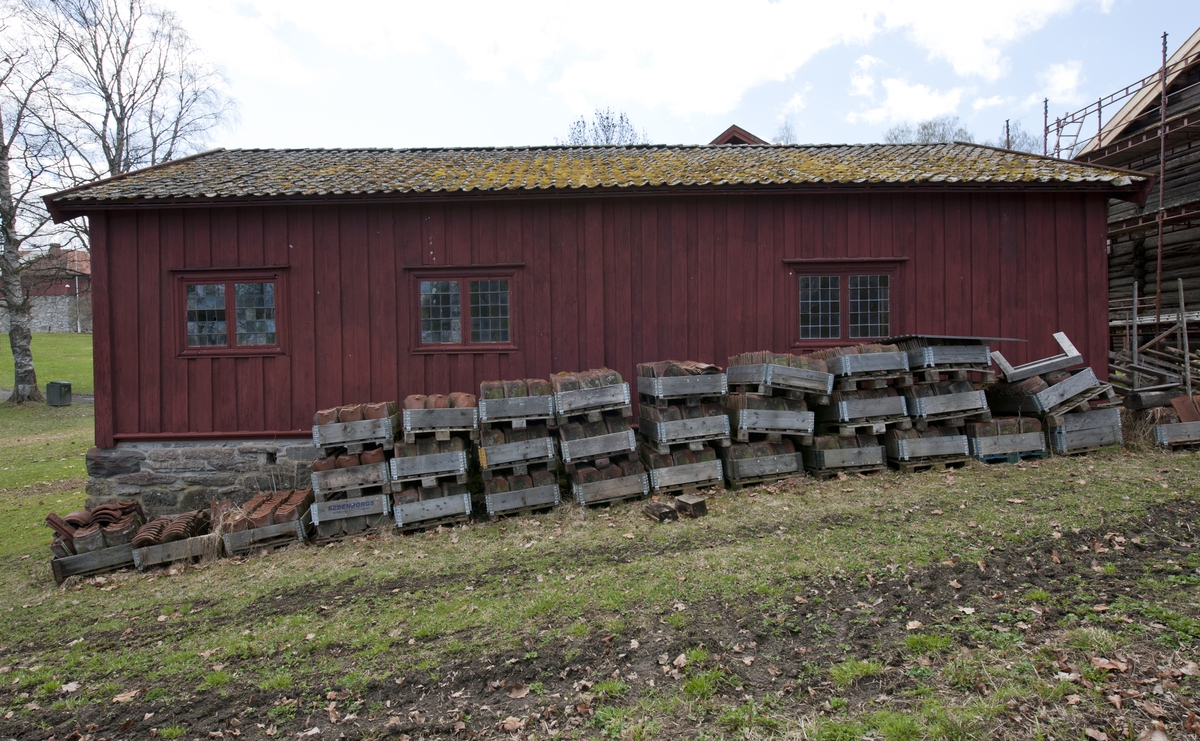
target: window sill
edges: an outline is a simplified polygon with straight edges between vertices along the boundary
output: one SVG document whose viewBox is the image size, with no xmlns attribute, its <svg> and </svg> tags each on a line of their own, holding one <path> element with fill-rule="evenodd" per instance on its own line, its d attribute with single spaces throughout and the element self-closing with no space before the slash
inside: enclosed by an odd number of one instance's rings
<svg viewBox="0 0 1200 741">
<path fill-rule="evenodd" d="M 176 357 L 183 358 L 220 357 L 269 357 L 287 355 L 281 347 L 244 347 L 242 348 L 214 348 L 208 349 L 190 348 L 180 352 Z"/>
<path fill-rule="evenodd" d="M 508 343 L 480 343 L 468 345 L 422 345 L 410 350 L 412 354 L 434 355 L 439 354 L 498 354 L 520 352 L 519 346 Z"/>
</svg>

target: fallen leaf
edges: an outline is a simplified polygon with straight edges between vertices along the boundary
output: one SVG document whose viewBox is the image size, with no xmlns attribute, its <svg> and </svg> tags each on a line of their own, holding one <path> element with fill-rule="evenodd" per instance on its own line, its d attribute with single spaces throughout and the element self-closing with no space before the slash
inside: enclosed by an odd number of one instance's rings
<svg viewBox="0 0 1200 741">
<path fill-rule="evenodd" d="M 319 727 L 314 727 L 306 731 L 300 732 L 296 735 L 303 737 L 309 737 L 318 735 L 322 734 Z"/>
<path fill-rule="evenodd" d="M 971 607 L 958 607 L 957 609 L 961 612 L 967 615 L 971 615 L 976 612 L 975 608 Z"/>
<path fill-rule="evenodd" d="M 1189 710 L 1188 716 L 1184 721 L 1184 729 L 1193 734 L 1200 734 L 1200 718 L 1193 710 Z"/>
<path fill-rule="evenodd" d="M 60 692 L 67 694 L 72 693 L 78 691 L 81 685 L 77 682 L 68 682 L 70 683 L 63 684 L 60 688 Z"/>
<path fill-rule="evenodd" d="M 211 666 L 211 670 L 215 672 L 219 672 L 223 670 L 227 665 L 223 663 L 219 663 Z"/>
<path fill-rule="evenodd" d="M 848 476 L 843 472 L 838 472 L 837 475 L 837 479 L 840 481 L 846 481 L 848 480 Z"/>
<path fill-rule="evenodd" d="M 1026 500 L 1018 498 L 1008 498 L 1006 501 L 1010 503 L 1017 504 L 1022 504 L 1026 502 Z"/>
<path fill-rule="evenodd" d="M 113 703 L 127 703 L 131 701 L 139 694 L 140 690 L 135 689 L 127 692 L 116 695 L 113 699 Z"/>
<path fill-rule="evenodd" d="M 506 693 L 507 696 L 513 699 L 520 699 L 525 697 L 529 694 L 530 688 L 523 683 L 517 682 L 510 686 L 510 687 Z"/>
<path fill-rule="evenodd" d="M 1093 657 L 1091 661 L 1096 668 L 1112 671 L 1125 672 L 1129 667 L 1128 663 L 1119 661 L 1112 660 L 1102 657 Z"/>
<path fill-rule="evenodd" d="M 454 724 L 453 729 L 456 733 L 459 733 L 466 730 L 466 724 L 462 721 L 458 721 Z"/>
<path fill-rule="evenodd" d="M 1141 703 L 1141 708 L 1147 713 L 1155 717 L 1160 718 L 1166 717 L 1168 714 L 1166 710 L 1160 705 L 1152 701 L 1147 700 Z"/>
<path fill-rule="evenodd" d="M 157 618 L 157 622 L 165 622 L 169 619 L 167 615 L 159 615 Z"/>
<path fill-rule="evenodd" d="M 1181 674 L 1189 676 L 1195 676 L 1200 675 L 1200 665 L 1193 661 L 1186 661 L 1180 668 L 1179 670 Z"/>
<path fill-rule="evenodd" d="M 635 537 L 633 533 L 626 533 L 622 536 L 628 539 L 634 539 L 634 536 Z"/>
<path fill-rule="evenodd" d="M 939 509 L 934 509 L 930 512 L 935 515 L 939 515 L 943 514 L 943 510 Z"/>
<path fill-rule="evenodd" d="M 742 658 L 742 662 L 747 666 L 751 666 L 756 658 L 748 656 Z"/>
<path fill-rule="evenodd" d="M 924 627 L 923 623 L 917 620 L 910 620 L 906 625 L 906 630 L 911 631 L 920 629 Z"/>
<path fill-rule="evenodd" d="M 1109 608 L 1107 604 L 1098 604 L 1094 605 L 1092 609 L 1096 612 L 1106 612 Z"/>
<path fill-rule="evenodd" d="M 794 596 L 794 601 L 798 604 L 805 604 L 808 600 L 804 597 L 799 595 Z"/>
<path fill-rule="evenodd" d="M 509 715 L 502 723 L 501 726 L 504 731 L 511 733 L 515 732 L 521 729 L 523 725 L 520 719 Z"/>
<path fill-rule="evenodd" d="M 1070 706 L 1078 705 L 1082 700 L 1081 696 L 1076 694 L 1066 695 L 1065 699 L 1066 703 Z"/>
<path fill-rule="evenodd" d="M 1137 741 L 1171 741 L 1165 732 L 1158 728 L 1149 728 L 1142 731 L 1137 737 Z"/>
<path fill-rule="evenodd" d="M 1118 694 L 1109 695 L 1106 699 L 1118 710 L 1122 709 L 1123 698 Z"/>
<path fill-rule="evenodd" d="M 1091 728 L 1086 728 L 1084 732 L 1085 736 L 1093 741 L 1108 741 L 1109 736 L 1105 733 Z"/>
<path fill-rule="evenodd" d="M 673 660 L 672 665 L 678 668 L 683 668 L 687 665 L 688 661 L 685 654 L 682 653 Z"/>
<path fill-rule="evenodd" d="M 773 665 L 770 665 L 767 670 L 770 675 L 776 677 L 781 676 L 783 672 L 779 669 Z"/>
<path fill-rule="evenodd" d="M 1056 550 L 1051 553 L 1051 560 L 1056 564 L 1062 564 L 1061 560 Z"/>
<path fill-rule="evenodd" d="M 955 589 L 961 589 L 962 587 L 961 583 L 960 583 L 956 580 L 951 580 L 949 583 L 950 587 L 951 586 Z"/>
<path fill-rule="evenodd" d="M 639 642 L 636 640 L 631 640 L 630 643 L 630 650 L 637 650 L 640 646 Z"/>
<path fill-rule="evenodd" d="M 310 641 L 314 639 L 315 639 L 316 635 L 315 633 L 310 633 L 305 636 L 305 640 Z"/>
</svg>

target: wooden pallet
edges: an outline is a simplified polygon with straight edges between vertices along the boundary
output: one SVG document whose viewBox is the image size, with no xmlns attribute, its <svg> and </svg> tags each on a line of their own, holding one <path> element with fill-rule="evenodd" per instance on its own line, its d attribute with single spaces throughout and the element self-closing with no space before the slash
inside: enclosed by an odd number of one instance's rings
<svg viewBox="0 0 1200 741">
<path fill-rule="evenodd" d="M 804 465 L 802 453 L 792 453 L 735 460 L 726 456 L 726 470 L 730 489 L 735 491 L 749 486 L 804 474 Z"/>
<path fill-rule="evenodd" d="M 495 517 L 502 514 L 516 514 L 547 509 L 557 506 L 561 503 L 561 491 L 559 485 L 555 484 L 514 491 L 488 494 L 484 497 L 488 516 Z"/>
<path fill-rule="evenodd" d="M 692 407 L 705 398 L 720 398 L 728 393 L 727 374 L 713 374 L 658 378 L 638 377 L 638 391 L 643 403 L 649 403 L 663 408 L 673 401 L 683 400 Z"/>
<path fill-rule="evenodd" d="M 895 460 L 903 462 L 918 459 L 926 459 L 938 457 L 969 457 L 969 450 L 968 439 L 965 435 L 953 435 L 955 436 L 908 439 L 892 439 L 886 440 L 884 445 L 889 461 Z"/>
<path fill-rule="evenodd" d="M 902 417 L 890 417 L 882 419 L 863 420 L 851 423 L 823 423 L 818 426 L 817 433 L 847 437 L 853 437 L 859 435 L 880 435 L 885 433 L 888 428 L 892 428 L 905 430 L 913 428 L 913 421 L 908 416 Z"/>
<path fill-rule="evenodd" d="M 404 532 L 438 526 L 453 522 L 467 521 L 471 513 L 471 497 L 469 493 L 453 495 L 393 506 L 393 511 L 396 527 Z"/>
<path fill-rule="evenodd" d="M 331 495 L 343 492 L 357 492 L 351 496 L 359 496 L 364 489 L 375 487 L 383 487 L 382 491 L 386 494 L 389 490 L 389 467 L 387 462 L 312 472 L 310 478 L 315 501 L 321 502 L 328 501 Z"/>
<path fill-rule="evenodd" d="M 701 462 L 653 469 L 649 470 L 650 486 L 654 493 L 662 494 L 677 493 L 689 493 L 701 488 L 724 485 L 724 474 L 721 460 L 713 460 Z"/>
<path fill-rule="evenodd" d="M 650 489 L 649 476 L 645 474 L 631 476 L 584 484 L 571 483 L 572 493 L 577 503 L 583 506 L 605 504 L 632 499 L 639 499 L 648 495 Z"/>
<path fill-rule="evenodd" d="M 110 572 L 134 566 L 133 549 L 130 544 L 112 546 L 86 553 L 52 559 L 50 563 L 53 576 L 58 585 L 71 576 L 87 576 Z"/>
<path fill-rule="evenodd" d="M 389 513 L 382 513 L 369 516 L 354 517 L 335 521 L 323 522 L 315 526 L 308 542 L 317 545 L 323 545 L 340 541 L 348 537 L 356 536 L 375 528 L 383 529 L 392 527 L 394 523 Z"/>
<path fill-rule="evenodd" d="M 1015 367 L 1010 364 L 999 351 L 993 351 L 991 355 L 992 359 L 1003 374 L 1007 382 L 1012 383 L 1046 373 L 1076 366 L 1083 362 L 1082 356 L 1069 340 L 1065 333 L 1059 332 L 1052 335 L 1062 350 L 1062 354 Z"/>
<path fill-rule="evenodd" d="M 839 472 L 853 472 L 871 470 L 886 470 L 884 446 L 865 447 L 828 450 L 819 450 L 812 448 L 805 448 L 800 452 L 805 470 L 817 475 L 827 473 L 834 476 Z"/>
<path fill-rule="evenodd" d="M 872 374 L 860 374 L 850 377 L 838 378 L 836 382 L 838 390 L 847 391 L 879 389 L 891 386 L 899 388 L 906 388 L 912 386 L 915 378 L 911 372 L 895 373 L 885 373 L 881 372 Z"/>
<path fill-rule="evenodd" d="M 433 409 L 405 409 L 402 413 L 405 442 L 414 443 L 417 435 L 433 433 L 438 441 L 449 440 L 452 433 L 467 433 L 472 440 L 477 439 L 479 430 L 479 411 L 477 407 L 465 408 Z"/>
<path fill-rule="evenodd" d="M 980 370 L 988 371 L 992 363 L 989 346 L 981 344 L 977 345 L 935 345 L 912 348 L 906 351 L 911 370 L 926 369 L 944 372 L 951 369 Z"/>
<path fill-rule="evenodd" d="M 995 382 L 996 372 L 989 369 L 957 367 L 959 368 L 935 368 L 915 369 L 913 373 L 915 383 L 934 383 L 944 381 L 967 381 L 977 385 L 989 385 Z"/>
<path fill-rule="evenodd" d="M 954 417 L 961 417 L 988 411 L 988 406 L 986 395 L 983 390 L 924 397 L 918 397 L 910 391 L 906 395 L 906 405 L 911 416 L 933 420 Z"/>
<path fill-rule="evenodd" d="M 806 394 L 814 395 L 827 398 L 833 389 L 833 375 L 829 373 L 773 364 L 754 364 L 739 366 L 730 366 L 726 371 L 728 387 L 737 387 L 743 391 L 771 396 L 773 391 L 797 393 L 797 398 L 802 398 Z"/>
<path fill-rule="evenodd" d="M 902 351 L 890 352 L 857 354 L 837 356 L 826 360 L 827 370 L 837 378 L 864 378 L 906 375 L 910 369 L 907 353 Z"/>
<path fill-rule="evenodd" d="M 1079 399 L 1070 402 L 1054 412 L 1046 414 L 1043 419 L 1048 428 L 1055 428 L 1063 425 L 1065 416 L 1070 414 L 1085 413 L 1090 411 L 1115 407 L 1120 404 L 1120 400 L 1114 389 L 1106 383 L 1102 388 L 1090 394 L 1081 395 Z"/>
<path fill-rule="evenodd" d="M 841 474 L 850 475 L 860 474 L 865 475 L 883 473 L 888 470 L 888 465 L 878 465 L 876 466 L 846 467 L 834 469 L 825 469 L 807 470 L 807 474 L 819 480 L 829 480 Z"/>
<path fill-rule="evenodd" d="M 866 424 L 872 422 L 885 422 L 908 418 L 909 412 L 906 398 L 900 395 L 873 399 L 848 399 L 834 402 L 816 411 L 815 418 L 818 423 L 834 422 L 841 423 Z"/>
<path fill-rule="evenodd" d="M 498 471 L 509 470 L 518 475 L 527 474 L 529 465 L 554 465 L 557 461 L 557 454 L 554 439 L 548 437 L 524 441 L 520 441 L 487 447 L 478 448 L 478 457 L 481 469 L 481 475 L 484 480 L 490 480 Z"/>
<path fill-rule="evenodd" d="M 361 453 L 365 445 L 380 445 L 385 448 L 390 448 L 395 442 L 400 423 L 400 415 L 396 414 L 386 418 L 322 425 L 313 425 L 312 432 L 314 444 L 328 454 L 331 449 L 344 448 L 351 454 Z"/>
<path fill-rule="evenodd" d="M 1044 432 L 1030 432 L 1014 434 L 968 438 L 970 452 L 973 457 L 986 461 L 1001 461 L 1016 462 L 1016 458 L 1029 457 L 1044 457 L 1047 449 Z"/>
<path fill-rule="evenodd" d="M 601 420 L 603 412 L 617 410 L 625 417 L 632 416 L 632 410 L 629 383 L 572 391 L 561 392 L 554 394 L 556 418 L 560 424 L 566 424 L 572 416 L 585 415 L 589 421 L 593 422 Z"/>
<path fill-rule="evenodd" d="M 390 462 L 390 476 L 393 490 L 403 488 L 396 485 L 419 480 L 422 486 L 433 487 L 441 479 L 453 477 L 457 483 L 463 484 L 467 482 L 468 468 L 468 460 L 466 451 L 452 451 L 444 453 L 393 458 Z"/>
<path fill-rule="evenodd" d="M 204 555 L 207 548 L 211 547 L 209 539 L 213 536 L 203 535 L 158 545 L 149 546 L 142 548 L 134 548 L 132 552 L 135 567 L 140 571 L 145 571 L 147 568 L 200 557 Z M 218 550 L 223 550 L 223 544 L 218 538 L 216 545 Z"/>
<path fill-rule="evenodd" d="M 559 443 L 562 460 L 571 470 L 584 463 L 607 457 L 626 454 L 635 454 L 637 450 L 636 433 L 632 430 L 625 431 L 568 441 L 564 440 Z"/>
<path fill-rule="evenodd" d="M 684 443 L 701 442 L 730 438 L 730 420 L 726 415 L 662 422 L 658 422 L 644 417 L 640 418 L 638 428 L 644 438 L 650 441 L 664 445 L 676 445 Z"/>
<path fill-rule="evenodd" d="M 1200 445 L 1200 422 L 1184 422 L 1180 423 L 1157 425 L 1154 430 L 1155 440 L 1156 445 L 1172 450 L 1190 448 Z"/>
<path fill-rule="evenodd" d="M 922 432 L 927 431 L 932 424 L 943 427 L 962 427 L 968 423 L 992 421 L 993 417 L 990 411 L 982 411 L 973 414 L 963 415 L 941 415 L 923 419 L 913 420 L 913 428 Z"/>
<path fill-rule="evenodd" d="M 1048 454 L 1044 451 L 1038 452 L 1007 453 L 981 456 L 973 456 L 979 461 L 990 464 L 1003 463 L 1017 463 L 1022 460 L 1034 460 L 1047 458 Z"/>
<path fill-rule="evenodd" d="M 1036 394 L 1021 397 L 995 396 L 989 401 L 990 408 L 995 412 L 1045 416 L 1052 426 L 1059 426 L 1049 418 L 1059 418 L 1063 415 L 1082 411 L 1093 406 L 1092 402 L 1099 401 L 1101 405 L 1115 405 L 1118 401 L 1115 392 L 1110 384 L 1100 382 L 1090 367 L 1085 368 L 1066 379 Z"/>
<path fill-rule="evenodd" d="M 552 422 L 556 421 L 555 403 L 553 395 L 479 400 L 479 425 L 482 430 L 488 430 L 497 425 L 506 423 L 517 429 L 525 428 L 528 422 L 542 420 Z"/>
<path fill-rule="evenodd" d="M 297 542 L 306 542 L 311 534 L 313 527 L 311 516 L 307 508 L 298 520 L 223 534 L 222 538 L 226 555 L 230 556 L 252 551 L 288 545 Z"/>
<path fill-rule="evenodd" d="M 927 471 L 937 471 L 962 468 L 972 459 L 967 456 L 960 457 L 917 458 L 906 460 L 893 459 L 889 457 L 888 462 L 889 466 L 901 473 L 908 474 Z"/>
<path fill-rule="evenodd" d="M 1123 441 L 1119 408 L 1109 408 L 1082 413 L 1064 415 L 1060 425 L 1046 431 L 1051 448 L 1057 455 L 1071 455 L 1095 451 L 1107 446 L 1121 445 Z"/>
</svg>

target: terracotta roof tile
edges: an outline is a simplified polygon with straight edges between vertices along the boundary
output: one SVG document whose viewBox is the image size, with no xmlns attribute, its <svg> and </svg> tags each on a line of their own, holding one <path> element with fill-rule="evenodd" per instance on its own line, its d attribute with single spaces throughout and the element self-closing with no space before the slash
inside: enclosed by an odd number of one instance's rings
<svg viewBox="0 0 1200 741">
<path fill-rule="evenodd" d="M 1147 181 L 1146 175 L 965 143 L 925 145 L 879 145 L 552 147 L 451 149 L 265 150 L 218 150 L 54 194 L 46 199 L 59 207 L 76 202 L 98 202 L 131 199 L 176 199 L 385 194 L 421 194 L 664 187 L 850 185 L 877 183 L 1067 184 L 1088 183 L 1109 187 L 1136 186 Z"/>
</svg>

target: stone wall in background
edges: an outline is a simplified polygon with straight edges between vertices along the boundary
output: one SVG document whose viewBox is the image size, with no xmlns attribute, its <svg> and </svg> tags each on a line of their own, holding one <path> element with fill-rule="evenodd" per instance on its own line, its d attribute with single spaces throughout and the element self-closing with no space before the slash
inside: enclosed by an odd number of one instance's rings
<svg viewBox="0 0 1200 741">
<path fill-rule="evenodd" d="M 78 296 L 36 296 L 31 299 L 31 331 L 35 333 L 63 333 L 81 331 L 87 333 L 92 331 L 91 295 Z M 0 332 L 8 333 L 9 319 L 6 311 L 0 308 Z"/>
<path fill-rule="evenodd" d="M 89 477 L 86 487 L 88 509 L 114 498 L 140 500 L 149 517 L 207 508 L 213 499 L 231 499 L 237 504 L 243 503 L 257 492 L 291 490 L 310 486 L 311 463 L 318 449 L 303 438 L 292 440 L 260 441 L 223 441 L 120 443 L 114 448 L 88 450 L 86 460 Z"/>
</svg>

